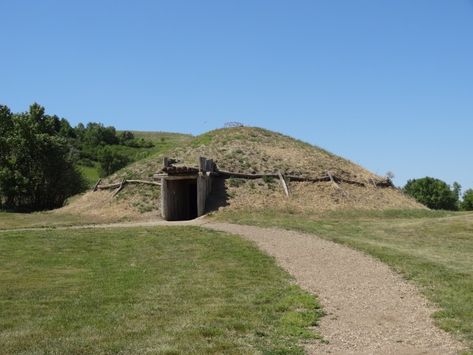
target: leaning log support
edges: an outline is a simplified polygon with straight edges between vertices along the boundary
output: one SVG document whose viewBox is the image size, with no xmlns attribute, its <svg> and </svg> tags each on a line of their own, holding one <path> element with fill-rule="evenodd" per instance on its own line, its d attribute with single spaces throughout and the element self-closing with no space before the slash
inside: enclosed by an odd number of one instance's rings
<svg viewBox="0 0 473 355">
<path fill-rule="evenodd" d="M 327 171 L 327 174 L 331 182 L 334 186 L 335 187 L 338 189 L 340 189 L 340 187 L 335 180 L 330 171 Z"/>
<path fill-rule="evenodd" d="M 282 175 L 280 171 L 279 170 L 278 175 L 279 179 L 282 186 L 287 197 L 289 197 L 289 192 L 288 187 L 285 180 L 283 175 Z"/>
<path fill-rule="evenodd" d="M 97 191 L 98 187 L 102 180 L 100 177 L 94 186 L 93 191 L 93 192 Z"/>
<path fill-rule="evenodd" d="M 126 181 L 127 180 L 123 179 L 119 186 L 115 191 L 112 196 L 112 198 L 116 196 L 123 188 L 126 183 Z"/>
</svg>

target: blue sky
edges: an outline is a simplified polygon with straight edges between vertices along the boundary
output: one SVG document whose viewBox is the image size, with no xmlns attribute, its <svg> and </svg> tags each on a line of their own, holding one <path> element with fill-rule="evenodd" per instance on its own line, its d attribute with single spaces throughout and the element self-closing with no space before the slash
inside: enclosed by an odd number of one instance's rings
<svg viewBox="0 0 473 355">
<path fill-rule="evenodd" d="M 282 132 L 320 146 L 354 161 L 379 174 L 394 171 L 398 185 L 410 178 L 433 176 L 451 183 L 458 181 L 466 188 L 473 188 L 473 2 L 469 0 L 285 0 L 104 1 L 0 0 L 0 102 L 15 111 L 24 111 L 34 101 L 44 105 L 49 113 L 67 118 L 72 123 L 98 121 L 123 129 L 176 131 L 196 134 L 222 126 L 226 121 L 237 121 Z"/>
</svg>

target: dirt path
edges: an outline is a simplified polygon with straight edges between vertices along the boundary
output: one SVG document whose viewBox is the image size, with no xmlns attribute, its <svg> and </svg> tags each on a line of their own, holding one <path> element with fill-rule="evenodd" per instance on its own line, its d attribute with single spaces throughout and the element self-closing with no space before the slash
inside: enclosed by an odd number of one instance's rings
<svg viewBox="0 0 473 355">
<path fill-rule="evenodd" d="M 408 283 L 384 264 L 362 253 L 341 245 L 310 235 L 289 231 L 238 225 L 209 223 L 205 227 L 240 235 L 245 238 L 255 242 L 262 250 L 275 257 L 278 263 L 292 275 L 301 287 L 318 296 L 327 315 L 321 319 L 319 331 L 329 344 L 316 343 L 307 345 L 307 352 L 313 354 L 456 354 L 462 349 L 461 345 L 448 334 L 435 326 L 430 316 L 434 310 L 412 285 Z"/>
<path fill-rule="evenodd" d="M 415 288 L 384 264 L 362 253 L 341 245 L 310 235 L 289 231 L 223 223 L 212 223 L 205 219 L 198 219 L 193 221 L 181 222 L 171 222 L 159 221 L 94 225 L 54 228 L 59 230 L 65 229 L 170 226 L 177 225 L 200 226 L 239 235 L 256 243 L 259 248 L 275 258 L 279 265 L 289 272 L 300 286 L 318 297 L 327 315 L 321 319 L 318 331 L 328 343 L 315 342 L 307 345 L 306 350 L 311 354 L 456 354 L 463 349 L 462 345 L 445 332 L 435 326 L 430 316 L 435 311 Z M 39 228 L 16 229 L 16 231 L 34 230 Z"/>
</svg>

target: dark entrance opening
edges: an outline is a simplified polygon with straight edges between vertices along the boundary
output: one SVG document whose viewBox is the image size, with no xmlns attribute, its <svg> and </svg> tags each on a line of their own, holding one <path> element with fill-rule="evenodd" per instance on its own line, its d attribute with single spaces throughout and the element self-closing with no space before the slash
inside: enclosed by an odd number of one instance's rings
<svg viewBox="0 0 473 355">
<path fill-rule="evenodd" d="M 167 212 L 167 220 L 173 221 L 182 220 L 189 220 L 197 217 L 197 179 L 180 179 L 176 180 L 166 180 L 167 188 L 166 198 Z"/>
</svg>

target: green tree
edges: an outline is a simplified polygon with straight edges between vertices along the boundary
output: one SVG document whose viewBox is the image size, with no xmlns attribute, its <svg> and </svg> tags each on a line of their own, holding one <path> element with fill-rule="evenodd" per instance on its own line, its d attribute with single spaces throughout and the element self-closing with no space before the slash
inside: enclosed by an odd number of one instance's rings
<svg viewBox="0 0 473 355">
<path fill-rule="evenodd" d="M 441 180 L 430 177 L 425 177 L 425 178 L 409 180 L 403 189 L 405 193 L 415 198 L 419 202 L 432 209 L 458 210 L 460 185 L 455 182 L 453 190 L 448 184 Z"/>
<path fill-rule="evenodd" d="M 119 138 L 120 144 L 124 144 L 126 141 L 133 140 L 135 138 L 133 132 L 129 131 L 124 131 L 120 133 Z"/>
<path fill-rule="evenodd" d="M 120 169 L 127 165 L 130 161 L 128 157 L 118 152 L 109 146 L 105 146 L 98 151 L 98 160 L 100 164 L 100 174 L 102 177 L 107 176 Z"/>
<path fill-rule="evenodd" d="M 66 198 L 81 191 L 84 186 L 83 179 L 75 167 L 71 153 L 71 146 L 66 138 L 59 133 L 63 125 L 57 116 L 47 116 L 43 107 L 37 104 L 32 104 L 28 112 L 13 115 L 6 106 L 0 107 L 0 203 L 3 208 L 22 210 L 38 210 L 55 208 L 62 206 Z"/>
<path fill-rule="evenodd" d="M 114 127 L 105 127 L 99 123 L 89 122 L 86 127 L 82 134 L 83 143 L 91 146 L 108 145 L 113 145 L 119 143 L 119 139 L 117 135 Z"/>
<path fill-rule="evenodd" d="M 461 209 L 467 211 L 473 211 L 473 189 L 469 189 L 465 191 L 463 195 L 463 200 L 461 204 Z"/>
<path fill-rule="evenodd" d="M 7 106 L 0 106 L 0 207 L 11 202 L 14 197 L 16 188 L 15 183 L 16 179 L 15 172 L 13 169 L 15 160 L 11 158 L 12 145 L 11 147 L 12 139 L 12 135 L 14 126 L 12 113 Z"/>
</svg>

